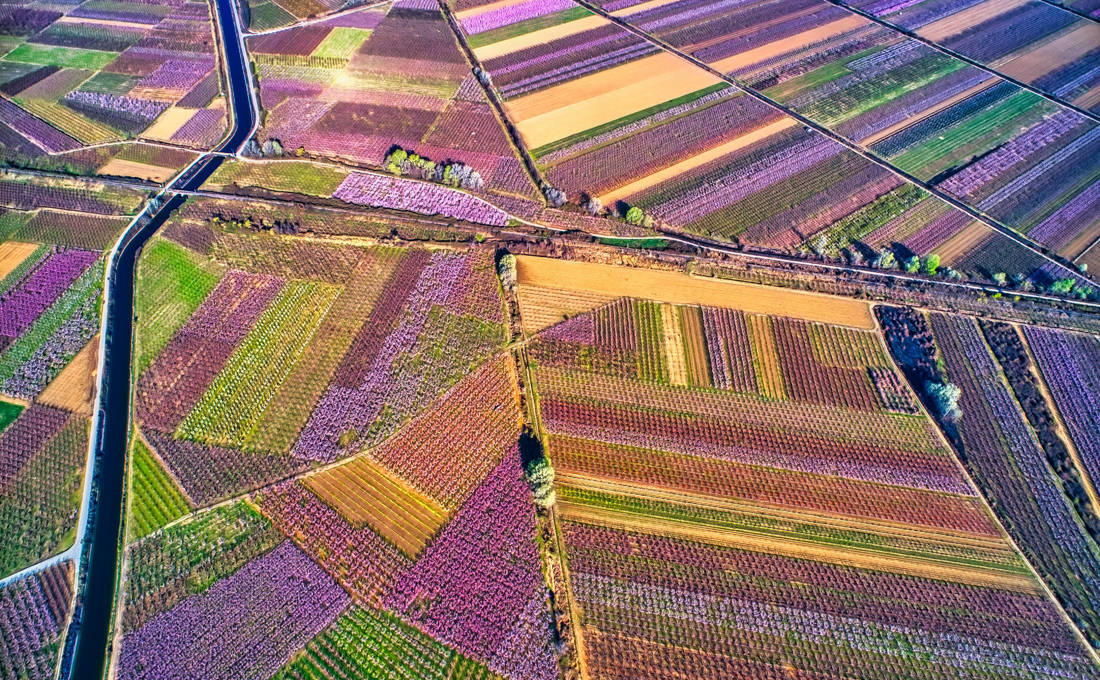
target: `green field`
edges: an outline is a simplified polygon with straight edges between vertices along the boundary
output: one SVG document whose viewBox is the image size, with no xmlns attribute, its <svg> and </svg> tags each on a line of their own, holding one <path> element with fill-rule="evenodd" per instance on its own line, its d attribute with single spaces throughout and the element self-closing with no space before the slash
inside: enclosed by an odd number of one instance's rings
<svg viewBox="0 0 1100 680">
<path fill-rule="evenodd" d="M 143 537 L 183 515 L 190 510 L 189 504 L 175 483 L 166 473 L 159 462 L 140 439 L 135 438 L 132 449 L 131 524 L 131 535 L 135 538 Z"/>
<path fill-rule="evenodd" d="M 16 420 L 25 407 L 19 404 L 9 402 L 0 400 L 0 434 L 12 423 Z"/>
<path fill-rule="evenodd" d="M 207 180 L 210 185 L 228 185 L 234 183 L 240 186 L 251 186 L 260 187 L 272 191 L 324 197 L 328 197 L 337 189 L 348 173 L 343 169 L 311 163 L 306 161 L 276 161 L 265 163 L 256 163 L 235 161 L 223 165 Z"/>
<path fill-rule="evenodd" d="M 350 59 L 371 34 L 371 30 L 345 27 L 337 27 L 332 30 L 310 55 L 311 57 Z"/>
<path fill-rule="evenodd" d="M 240 446 L 252 436 L 272 398 L 290 373 L 341 289 L 337 286 L 312 282 L 292 281 L 287 284 L 263 314 L 194 408 L 179 426 L 176 436 L 222 446 Z"/>
<path fill-rule="evenodd" d="M 36 64 L 57 66 L 63 68 L 72 68 L 92 70 L 98 71 L 118 57 L 118 53 L 67 47 L 52 46 L 24 43 L 9 53 L 4 58 L 11 61 Z"/>
<path fill-rule="evenodd" d="M 483 665 L 466 657 L 387 612 L 358 607 L 354 607 L 306 646 L 305 650 L 275 675 L 273 680 L 327 680 L 331 678 L 417 678 L 421 680 L 446 680 L 461 678 L 473 680 L 496 678 L 495 674 Z"/>
<path fill-rule="evenodd" d="M 137 327 L 136 332 L 137 345 L 135 374 L 140 375 L 167 344 L 175 332 L 191 315 L 220 280 L 223 268 L 168 240 L 156 239 L 144 249 L 138 272 L 138 294 L 136 298 Z"/>
</svg>

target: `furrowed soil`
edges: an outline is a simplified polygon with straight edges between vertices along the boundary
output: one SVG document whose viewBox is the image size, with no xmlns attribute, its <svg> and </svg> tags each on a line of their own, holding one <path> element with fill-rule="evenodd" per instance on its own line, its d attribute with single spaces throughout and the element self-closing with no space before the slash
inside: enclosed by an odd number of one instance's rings
<svg viewBox="0 0 1100 680">
<path fill-rule="evenodd" d="M 0 243 L 0 279 L 4 278 L 37 249 L 37 244 L 14 241 Z"/>
<path fill-rule="evenodd" d="M 99 169 L 96 174 L 130 177 L 158 182 L 165 182 L 175 173 L 175 169 L 115 158 Z"/>
<path fill-rule="evenodd" d="M 920 37 L 933 41 L 941 41 L 1025 4 L 1029 0 L 986 0 L 986 1 L 950 15 L 919 28 L 915 31 Z"/>
<path fill-rule="evenodd" d="M 868 330 L 876 328 L 869 304 L 858 300 L 802 291 L 692 276 L 681 272 L 643 269 L 521 255 L 517 257 L 518 283 L 553 289 L 601 294 L 613 297 L 633 297 L 677 304 L 689 304 L 736 309 L 757 314 L 771 314 Z"/>
<path fill-rule="evenodd" d="M 615 299 L 615 296 L 590 292 L 569 291 L 553 288 L 522 284 L 517 289 L 523 332 L 533 334 L 570 318 L 591 310 Z"/>
<path fill-rule="evenodd" d="M 46 405 L 68 410 L 87 416 L 91 416 L 95 392 L 95 377 L 97 369 L 99 338 L 97 334 L 89 342 L 43 391 L 36 400 Z"/>
<path fill-rule="evenodd" d="M 723 528 L 711 527 L 574 504 L 559 499 L 558 505 L 564 519 L 622 530 L 658 535 L 799 559 L 938 580 L 943 580 L 985 587 L 992 587 L 1034 594 L 1041 592 L 1037 583 L 1028 574 L 1014 574 L 908 557 L 896 557 L 855 549 L 839 549 L 803 541 L 756 535 Z"/>
</svg>

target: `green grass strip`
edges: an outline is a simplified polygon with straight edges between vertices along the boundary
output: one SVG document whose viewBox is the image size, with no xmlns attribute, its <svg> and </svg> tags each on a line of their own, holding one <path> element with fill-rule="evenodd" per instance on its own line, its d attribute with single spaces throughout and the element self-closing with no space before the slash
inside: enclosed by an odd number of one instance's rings
<svg viewBox="0 0 1100 680">
<path fill-rule="evenodd" d="M 995 127 L 1004 125 L 1019 116 L 1026 115 L 1031 108 L 1042 102 L 1040 95 L 1021 90 L 996 106 L 982 111 L 961 121 L 955 125 L 923 143 L 913 147 L 892 159 L 893 163 L 905 171 L 915 174 L 925 165 L 961 146 L 966 145 L 982 137 Z"/>
<path fill-rule="evenodd" d="M 261 163 L 235 161 L 222 165 L 207 182 L 214 185 L 226 185 L 234 183 L 240 186 L 256 186 L 272 191 L 324 197 L 329 197 L 336 190 L 346 177 L 348 172 L 339 168 L 320 165 L 304 161 L 276 161 Z"/>
<path fill-rule="evenodd" d="M 179 437 L 225 446 L 239 447 L 252 436 L 269 401 L 290 373 L 341 289 L 337 286 L 315 282 L 292 281 L 288 283 L 265 311 L 195 407 L 176 430 Z"/>
<path fill-rule="evenodd" d="M 24 43 L 5 56 L 6 60 L 17 62 L 57 66 L 63 68 L 71 68 L 93 70 L 100 70 L 118 57 L 119 53 L 68 47 L 48 46 L 29 43 Z"/>
<path fill-rule="evenodd" d="M 483 664 L 467 657 L 443 643 L 427 635 L 388 612 L 354 606 L 307 644 L 304 650 L 273 676 L 273 680 L 326 680 L 330 678 L 417 678 L 421 680 L 452 680 L 457 677 L 485 680 L 498 677 Z"/>
<path fill-rule="evenodd" d="M 641 238 L 621 237 L 599 237 L 598 242 L 605 245 L 642 249 L 655 249 L 662 250 L 669 247 L 669 240 L 658 237 L 645 237 Z"/>
<path fill-rule="evenodd" d="M 634 122 L 655 114 L 695 100 L 717 91 L 733 87 L 726 83 L 721 82 L 671 100 L 643 109 L 596 127 L 585 130 L 535 149 L 531 152 L 536 159 L 542 156 L 567 147 L 603 133 Z"/>
<path fill-rule="evenodd" d="M 539 30 L 555 26 L 586 17 L 592 13 L 588 10 L 580 6 L 551 14 L 504 26 L 468 37 L 468 45 L 474 49 Z"/>
<path fill-rule="evenodd" d="M 193 313 L 219 281 L 224 268 L 169 240 L 158 238 L 143 250 L 138 270 L 136 305 L 137 321 L 136 375 L 140 375 L 163 349 L 177 330 Z"/>
<path fill-rule="evenodd" d="M 0 382 L 6 381 L 31 357 L 38 348 L 52 336 L 62 324 L 74 314 L 79 312 L 81 307 L 89 296 L 98 297 L 102 286 L 104 265 L 101 257 L 63 293 L 60 298 L 33 323 L 31 327 L 12 343 L 0 356 Z"/>
<path fill-rule="evenodd" d="M 132 449 L 131 530 L 133 538 L 141 538 L 187 513 L 190 507 L 182 492 L 141 440 L 135 438 Z"/>
<path fill-rule="evenodd" d="M 315 49 L 310 56 L 324 58 L 350 59 L 371 34 L 371 30 L 346 27 L 338 27 L 333 29 Z"/>
<path fill-rule="evenodd" d="M 23 405 L 15 403 L 0 400 L 0 433 L 2 433 L 11 423 L 15 421 L 25 408 Z"/>
</svg>

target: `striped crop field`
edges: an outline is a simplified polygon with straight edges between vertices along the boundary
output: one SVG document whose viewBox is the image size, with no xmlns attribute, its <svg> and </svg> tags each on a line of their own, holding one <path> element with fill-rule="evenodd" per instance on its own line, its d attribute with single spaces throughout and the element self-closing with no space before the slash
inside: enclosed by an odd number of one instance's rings
<svg viewBox="0 0 1100 680">
<path fill-rule="evenodd" d="M 996 272 L 1023 277 L 1039 287 L 1073 275 L 1066 269 L 1042 273 L 1043 260 L 928 190 L 927 183 L 1021 232 L 1073 259 L 1090 245 L 1100 227 L 1087 207 L 1098 166 L 1090 160 L 1091 136 L 1072 141 L 1092 128 L 1090 120 L 828 2 L 711 4 L 680 0 L 671 2 L 602 2 L 597 13 L 571 3 L 455 3 L 453 12 L 480 67 L 486 71 L 516 129 L 549 185 L 591 212 L 757 247 L 815 254 L 876 267 L 917 266 L 930 256 L 950 275 L 987 279 Z M 972 197 L 953 187 L 977 172 L 966 164 L 989 166 L 1009 154 L 1031 154 L 1042 167 L 1006 169 L 1003 181 L 981 173 L 987 193 Z M 878 164 L 742 91 L 715 71 L 820 124 L 884 161 Z M 1030 142 L 1016 141 L 1024 128 L 1049 126 L 1058 119 L 1071 127 L 1049 150 L 1069 146 L 1050 158 Z M 1043 189 L 1045 180 L 1074 174 L 1055 194 Z"/>
<path fill-rule="evenodd" d="M 1060 102 L 1087 108 L 1096 103 L 1098 36 L 1095 23 L 1043 2 L 851 2 L 846 4 L 883 19 L 885 24 L 873 22 L 837 3 L 814 0 L 786 4 L 773 0 L 701 8 L 690 0 L 656 3 L 607 1 L 598 4 L 633 26 L 823 126 L 919 180 L 933 186 L 1071 260 L 1081 255 L 1100 234 L 1095 187 L 1100 175 L 1097 122 Z M 918 232 L 905 244 L 919 256 L 964 229 L 967 219 L 944 217 L 923 222 L 927 235 Z M 914 203 L 899 203 L 854 239 L 887 228 Z M 1040 92 L 1026 91 L 997 74 L 1032 84 Z M 973 245 L 991 253 L 1001 247 L 987 240 Z M 984 64 L 995 72 L 970 65 L 955 53 Z M 906 36 L 908 30 L 949 52 Z"/>
<path fill-rule="evenodd" d="M 645 666 L 647 675 L 660 678 L 976 678 L 1091 677 L 1093 666 L 1087 652 L 989 510 L 895 366 L 877 332 L 718 308 L 618 299 L 539 332 L 528 347 L 547 457 L 553 462 L 562 565 L 574 611 L 579 659 L 590 677 L 617 678 Z"/>
</svg>

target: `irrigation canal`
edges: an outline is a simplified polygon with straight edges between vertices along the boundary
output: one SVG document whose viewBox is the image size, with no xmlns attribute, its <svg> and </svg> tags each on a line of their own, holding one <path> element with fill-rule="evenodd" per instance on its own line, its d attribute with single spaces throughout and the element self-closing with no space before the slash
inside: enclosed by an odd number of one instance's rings
<svg viewBox="0 0 1100 680">
<path fill-rule="evenodd" d="M 187 198 L 174 191 L 194 191 L 223 163 L 225 156 L 211 154 L 200 158 L 161 191 L 157 198 L 135 219 L 108 256 L 105 288 L 99 387 L 90 450 L 93 471 L 78 531 L 79 552 L 74 613 L 61 660 L 61 679 L 101 679 L 107 670 L 123 528 L 124 488 L 130 407 L 135 265 L 142 246 Z M 239 17 L 233 0 L 216 0 L 218 34 L 227 66 L 230 98 L 233 109 L 231 134 L 216 151 L 235 154 L 254 132 L 257 121 L 255 99 L 243 46 Z"/>
</svg>

